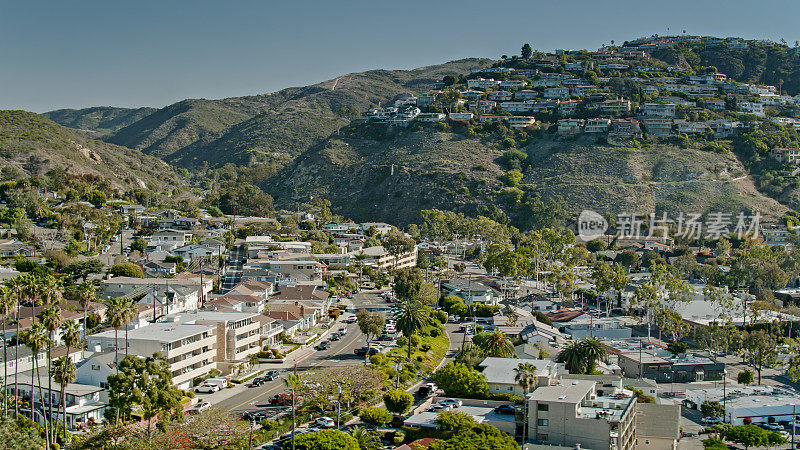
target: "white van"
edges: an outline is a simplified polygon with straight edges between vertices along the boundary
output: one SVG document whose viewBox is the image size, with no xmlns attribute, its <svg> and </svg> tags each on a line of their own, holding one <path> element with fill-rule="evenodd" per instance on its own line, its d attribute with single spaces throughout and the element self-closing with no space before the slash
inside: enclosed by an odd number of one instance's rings
<svg viewBox="0 0 800 450">
<path fill-rule="evenodd" d="M 203 384 L 212 385 L 218 386 L 221 390 L 222 389 L 229 387 L 228 379 L 224 378 L 208 378 L 203 383 Z"/>
</svg>

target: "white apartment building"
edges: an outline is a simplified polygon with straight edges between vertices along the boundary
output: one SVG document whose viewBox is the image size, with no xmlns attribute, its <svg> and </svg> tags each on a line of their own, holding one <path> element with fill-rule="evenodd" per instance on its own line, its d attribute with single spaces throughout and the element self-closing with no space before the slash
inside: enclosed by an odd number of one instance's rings
<svg viewBox="0 0 800 450">
<path fill-rule="evenodd" d="M 222 364 L 233 364 L 248 361 L 249 356 L 258 352 L 260 348 L 261 323 L 258 319 L 259 313 L 254 313 L 227 311 L 215 311 L 201 310 L 196 312 L 184 313 L 170 317 L 175 323 L 198 325 L 211 325 L 215 327 L 216 345 L 216 356 L 217 368 L 225 372 L 228 367 Z"/>
<path fill-rule="evenodd" d="M 668 118 L 675 116 L 676 105 L 673 103 L 645 103 L 642 108 L 642 112 L 645 116 L 664 117 Z"/>
<path fill-rule="evenodd" d="M 163 322 L 127 331 L 128 353 L 135 356 L 146 357 L 159 353 L 166 358 L 170 366 L 173 384 L 180 389 L 189 389 L 193 379 L 208 374 L 212 368 L 216 368 L 215 360 L 217 353 L 217 344 L 216 327 L 212 325 Z M 87 337 L 88 349 L 97 352 L 113 352 L 119 347 L 120 360 L 125 354 L 126 332 L 109 330 Z"/>
<path fill-rule="evenodd" d="M 748 114 L 752 114 L 761 117 L 765 117 L 764 106 L 762 103 L 756 102 L 743 101 L 738 103 L 738 107 L 741 112 Z"/>
</svg>

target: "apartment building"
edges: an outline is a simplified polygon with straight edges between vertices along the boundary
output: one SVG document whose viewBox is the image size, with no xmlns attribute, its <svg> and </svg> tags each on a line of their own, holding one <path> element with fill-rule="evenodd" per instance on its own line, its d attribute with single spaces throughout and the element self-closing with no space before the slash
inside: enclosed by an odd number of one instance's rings
<svg viewBox="0 0 800 450">
<path fill-rule="evenodd" d="M 644 123 L 647 133 L 654 136 L 668 136 L 672 134 L 672 119 L 664 118 L 645 118 L 642 122 Z"/>
<path fill-rule="evenodd" d="M 486 379 L 489 393 L 496 394 L 513 394 L 521 397 L 526 394 L 515 378 L 517 373 L 514 369 L 523 363 L 528 363 L 534 366 L 535 374 L 532 385 L 528 387 L 529 391 L 541 386 L 547 386 L 554 382 L 559 375 L 567 372 L 563 363 L 557 363 L 548 359 L 539 360 L 512 358 L 487 357 L 477 366 Z"/>
<path fill-rule="evenodd" d="M 572 134 L 581 132 L 583 128 L 584 124 L 584 119 L 562 119 L 558 121 L 558 133 L 563 134 Z"/>
<path fill-rule="evenodd" d="M 216 343 L 217 345 L 216 327 L 212 325 L 162 322 L 127 331 L 128 353 L 135 356 L 146 357 L 159 353 L 167 359 L 172 375 L 173 384 L 180 389 L 189 389 L 193 379 L 208 374 L 212 368 L 216 368 L 215 359 L 217 354 Z M 109 330 L 87 337 L 88 349 L 97 352 L 114 352 L 116 348 L 124 358 L 125 351 L 126 333 Z"/>
<path fill-rule="evenodd" d="M 591 118 L 587 119 L 584 131 L 587 133 L 602 133 L 608 131 L 612 121 L 608 118 Z"/>
<path fill-rule="evenodd" d="M 225 372 L 227 368 L 226 364 L 233 364 L 248 361 L 249 356 L 259 351 L 261 324 L 258 318 L 259 312 L 249 313 L 245 312 L 200 310 L 195 312 L 185 313 L 171 317 L 174 322 L 183 324 L 202 325 L 211 325 L 215 327 L 216 346 L 216 356 L 217 368 Z"/>
<path fill-rule="evenodd" d="M 391 268 L 399 269 L 416 266 L 417 262 L 418 250 L 416 245 L 413 250 L 396 256 L 391 254 L 382 246 L 375 246 L 362 249 L 358 253 L 362 252 L 366 256 L 365 263 L 374 266 L 379 269 L 384 270 Z"/>
<path fill-rule="evenodd" d="M 570 93 L 569 88 L 563 87 L 549 87 L 544 90 L 543 97 L 550 99 L 564 99 L 570 97 Z"/>
<path fill-rule="evenodd" d="M 765 117 L 764 107 L 762 103 L 756 102 L 743 101 L 737 103 L 740 111 L 747 114 L 752 114 L 761 117 Z"/>
<path fill-rule="evenodd" d="M 467 80 L 467 85 L 469 89 L 483 89 L 492 88 L 496 86 L 500 85 L 500 81 L 492 79 L 476 78 L 478 79 L 473 79 Z"/>
<path fill-rule="evenodd" d="M 621 99 L 611 99 L 603 101 L 594 105 L 602 112 L 608 114 L 614 115 L 625 114 L 629 113 L 631 109 L 631 102 L 628 100 L 620 98 Z"/>
<path fill-rule="evenodd" d="M 642 108 L 642 114 L 646 116 L 659 117 L 663 117 L 670 118 L 675 116 L 676 109 L 676 105 L 673 103 L 645 103 Z"/>
<path fill-rule="evenodd" d="M 574 446 L 579 443 L 581 447 L 594 449 L 628 450 L 634 448 L 636 432 L 636 399 L 632 392 L 622 389 L 615 389 L 607 394 L 599 395 L 596 391 L 596 382 L 587 380 L 566 380 L 555 385 L 541 386 L 528 395 L 527 405 L 528 409 L 527 436 L 536 443 L 566 446 Z"/>
</svg>

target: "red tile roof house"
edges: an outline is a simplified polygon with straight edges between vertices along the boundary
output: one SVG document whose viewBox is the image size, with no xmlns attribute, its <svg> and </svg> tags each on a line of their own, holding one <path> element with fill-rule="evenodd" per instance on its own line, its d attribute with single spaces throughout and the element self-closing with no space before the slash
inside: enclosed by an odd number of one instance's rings
<svg viewBox="0 0 800 450">
<path fill-rule="evenodd" d="M 432 438 L 423 438 L 414 441 L 408 444 L 404 444 L 400 446 L 395 448 L 395 450 L 408 450 L 427 449 L 433 442 L 438 441 L 438 439 Z"/>
</svg>

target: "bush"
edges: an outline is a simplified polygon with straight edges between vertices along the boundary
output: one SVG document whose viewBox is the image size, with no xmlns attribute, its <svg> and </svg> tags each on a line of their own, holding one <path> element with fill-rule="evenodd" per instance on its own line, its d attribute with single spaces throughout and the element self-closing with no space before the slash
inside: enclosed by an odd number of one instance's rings
<svg viewBox="0 0 800 450">
<path fill-rule="evenodd" d="M 427 352 L 431 350 L 431 345 L 427 343 L 425 343 L 420 346 L 420 350 L 423 352 Z"/>
<path fill-rule="evenodd" d="M 373 426 L 382 426 L 386 424 L 391 422 L 392 418 L 392 414 L 388 411 L 384 409 L 376 407 L 368 407 L 359 412 L 359 416 L 363 422 Z"/>
<path fill-rule="evenodd" d="M 410 337 L 410 341 L 412 348 L 419 346 L 421 341 L 419 336 L 412 334 Z"/>
<path fill-rule="evenodd" d="M 355 438 L 343 432 L 336 430 L 324 430 L 315 432 L 303 434 L 295 438 L 295 450 L 359 450 L 359 445 Z"/>
<path fill-rule="evenodd" d="M 397 339 L 397 346 L 402 347 L 404 347 L 408 345 L 408 338 L 404 337 L 406 336 L 401 336 L 401 337 Z"/>
<path fill-rule="evenodd" d="M 440 329 L 436 328 L 432 328 L 429 333 L 431 337 L 435 338 L 441 335 L 441 333 Z"/>
<path fill-rule="evenodd" d="M 414 401 L 414 399 L 412 395 L 405 391 L 399 390 L 395 390 L 386 393 L 383 398 L 387 409 L 393 413 L 402 414 L 408 411 Z"/>
<path fill-rule="evenodd" d="M 445 324 L 447 321 L 447 315 L 444 311 L 438 310 L 433 312 L 432 317 L 441 324 Z"/>
<path fill-rule="evenodd" d="M 465 431 L 473 427 L 478 424 L 473 417 L 465 413 L 458 411 L 442 411 L 434 421 L 440 430 L 458 433 Z"/>
<path fill-rule="evenodd" d="M 399 430 L 394 433 L 393 440 L 394 445 L 398 446 L 402 444 L 405 439 L 405 432 L 401 430 Z"/>
<path fill-rule="evenodd" d="M 144 278 L 143 272 L 141 268 L 135 264 L 126 262 L 114 265 L 109 272 L 114 276 L 140 278 Z"/>
<path fill-rule="evenodd" d="M 385 354 L 381 353 L 377 353 L 377 354 L 370 356 L 369 361 L 370 359 L 370 363 L 377 366 L 381 366 L 385 364 L 388 360 L 388 358 Z"/>
<path fill-rule="evenodd" d="M 487 399 L 491 400 L 502 401 L 521 404 L 523 401 L 522 397 L 514 394 L 508 393 L 491 393 L 487 395 Z"/>
<path fill-rule="evenodd" d="M 195 392 L 190 390 L 189 390 L 185 392 L 185 395 L 190 399 L 195 397 Z"/>
</svg>

